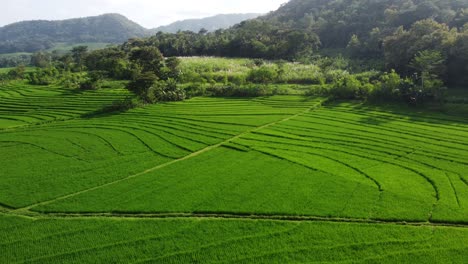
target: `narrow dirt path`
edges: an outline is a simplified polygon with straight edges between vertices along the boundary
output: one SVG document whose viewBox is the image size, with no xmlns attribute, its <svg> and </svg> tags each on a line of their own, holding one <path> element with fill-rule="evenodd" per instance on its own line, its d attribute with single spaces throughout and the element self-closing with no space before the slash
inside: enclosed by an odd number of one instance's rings
<svg viewBox="0 0 468 264">
<path fill-rule="evenodd" d="M 116 213 L 44 213 L 30 212 L 24 215 L 12 212 L 6 214 L 11 215 L 29 217 L 36 220 L 41 219 L 120 219 L 118 220 L 127 219 L 131 220 L 138 219 L 187 219 L 191 218 L 196 219 L 215 219 L 238 220 L 264 220 L 279 221 L 302 222 L 324 222 L 345 223 L 368 224 L 394 225 L 417 226 L 443 227 L 468 228 L 468 223 L 444 222 L 432 222 L 391 219 L 382 219 L 342 217 L 334 217 L 312 216 L 306 215 L 302 216 L 298 215 L 280 215 L 237 213 L 222 212 L 218 213 L 205 213 L 201 212 L 197 213 Z"/>
</svg>

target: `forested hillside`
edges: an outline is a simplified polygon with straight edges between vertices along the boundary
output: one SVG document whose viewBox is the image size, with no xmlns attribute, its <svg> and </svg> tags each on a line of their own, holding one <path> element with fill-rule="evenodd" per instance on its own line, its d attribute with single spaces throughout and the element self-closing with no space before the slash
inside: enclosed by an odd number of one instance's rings
<svg viewBox="0 0 468 264">
<path fill-rule="evenodd" d="M 150 45 L 158 47 L 165 55 L 172 56 L 212 55 L 217 56 L 299 60 L 309 59 L 318 53 L 327 53 L 341 54 L 357 59 L 376 60 L 389 69 L 395 69 L 404 74 L 410 74 L 410 64 L 420 52 L 429 51 L 433 54 L 432 60 L 442 61 L 439 71 L 446 81 L 461 83 L 466 83 L 468 74 L 468 2 L 464 0 L 447 1 L 435 0 L 292 0 L 278 10 L 260 18 L 243 22 L 227 30 L 220 30 L 210 33 L 179 32 L 175 34 L 160 33 L 146 40 L 131 41 L 126 45 L 135 46 Z"/>
<path fill-rule="evenodd" d="M 243 21 L 259 17 L 261 14 L 251 13 L 245 14 L 222 14 L 210 17 L 199 19 L 189 19 L 178 21 L 168 25 L 159 27 L 151 30 L 152 32 L 156 33 L 160 31 L 167 33 L 175 33 L 179 31 L 187 31 L 198 32 L 203 29 L 210 31 L 214 31 L 220 29 L 226 29 L 230 27 Z"/>
<path fill-rule="evenodd" d="M 106 14 L 101 16 L 73 19 L 58 21 L 28 21 L 11 24 L 0 28 L 0 53 L 31 52 L 48 49 L 53 47 L 57 43 L 63 42 L 68 43 L 87 43 L 92 42 L 99 43 L 121 43 L 131 38 L 149 36 L 149 32 L 144 28 L 121 15 L 115 14 Z"/>
<path fill-rule="evenodd" d="M 353 35 L 357 35 L 362 41 L 367 42 L 392 34 L 394 30 L 401 26 L 405 29 L 409 29 L 415 22 L 426 19 L 432 19 L 453 28 L 462 28 L 468 21 L 468 2 L 464 0 L 364 0 L 292 0 L 278 10 L 261 19 L 277 26 L 312 31 L 318 34 L 323 48 L 345 48 Z"/>
</svg>

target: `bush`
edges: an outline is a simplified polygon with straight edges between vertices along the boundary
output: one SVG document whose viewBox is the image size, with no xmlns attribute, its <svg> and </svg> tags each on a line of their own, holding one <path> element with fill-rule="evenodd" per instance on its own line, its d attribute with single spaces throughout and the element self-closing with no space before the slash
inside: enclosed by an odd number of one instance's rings
<svg viewBox="0 0 468 264">
<path fill-rule="evenodd" d="M 119 100 L 112 102 L 112 104 L 103 108 L 101 112 L 103 113 L 120 112 L 124 112 L 134 108 L 138 107 L 139 105 L 138 101 L 133 98 L 129 97 L 128 97 L 123 100 Z"/>
<path fill-rule="evenodd" d="M 73 89 L 77 89 L 80 88 L 80 83 L 82 82 L 82 78 L 80 75 L 74 74 L 70 72 L 64 72 L 60 82 L 60 84 L 67 88 Z"/>
<path fill-rule="evenodd" d="M 278 74 L 276 70 L 270 67 L 264 66 L 261 67 L 257 69 L 253 69 L 249 71 L 247 78 L 247 81 L 254 83 L 264 84 L 268 84 L 273 82 L 278 79 Z"/>
<path fill-rule="evenodd" d="M 59 75 L 59 71 L 54 67 L 49 67 L 44 69 L 40 69 L 35 72 L 27 74 L 27 78 L 29 83 L 35 85 L 49 85 L 57 81 L 57 79 Z"/>
<path fill-rule="evenodd" d="M 25 75 L 25 66 L 21 65 L 13 69 L 8 72 L 8 77 L 10 80 L 23 79 Z"/>
<path fill-rule="evenodd" d="M 262 59 L 254 59 L 253 62 L 254 65 L 258 67 L 260 67 L 264 65 L 265 63 L 266 62 Z"/>
<path fill-rule="evenodd" d="M 333 85 L 331 91 L 330 89 L 330 93 L 334 98 L 339 99 L 355 99 L 359 98 L 359 96 L 362 86 L 360 81 L 355 77 L 351 75 L 350 75 L 336 81 Z"/>
<path fill-rule="evenodd" d="M 236 85 L 242 85 L 246 84 L 247 80 L 245 75 L 237 74 L 238 75 L 234 75 L 228 76 L 228 82 L 232 83 Z"/>
<path fill-rule="evenodd" d="M 4 73 L 0 73 L 0 83 L 1 83 L 5 82 L 9 80 L 9 76 L 8 75 Z"/>
<path fill-rule="evenodd" d="M 91 79 L 86 79 L 79 84 L 79 88 L 82 90 L 97 90 L 101 87 L 99 82 Z"/>
<path fill-rule="evenodd" d="M 178 87 L 177 82 L 173 79 L 169 79 L 166 81 L 159 81 L 153 84 L 154 85 L 150 88 L 148 98 L 150 98 L 153 103 L 156 102 L 184 101 L 186 97 L 185 90 Z"/>
<path fill-rule="evenodd" d="M 233 84 L 226 85 L 211 86 L 207 90 L 212 96 L 219 97 L 258 97 L 262 96 L 273 95 L 273 90 L 268 88 L 268 86 L 262 86 L 250 84 L 251 85 L 241 86 Z"/>
<path fill-rule="evenodd" d="M 333 83 L 350 75 L 349 72 L 348 72 L 344 70 L 328 70 L 324 72 L 324 77 L 326 81 L 326 83 Z"/>
<path fill-rule="evenodd" d="M 155 98 L 149 98 L 151 97 L 151 93 L 149 92 L 150 88 L 154 85 L 157 80 L 157 78 L 155 74 L 149 73 L 145 73 L 139 75 L 133 80 L 126 85 L 127 89 L 134 93 L 147 103 L 154 102 L 153 99 Z"/>
<path fill-rule="evenodd" d="M 306 97 L 307 96 L 326 96 L 330 95 L 330 91 L 331 89 L 330 85 L 315 85 L 311 87 L 305 92 Z"/>
<path fill-rule="evenodd" d="M 192 83 L 187 86 L 184 88 L 187 98 L 190 98 L 198 96 L 202 96 L 206 95 L 206 88 L 203 84 L 197 83 Z"/>
</svg>

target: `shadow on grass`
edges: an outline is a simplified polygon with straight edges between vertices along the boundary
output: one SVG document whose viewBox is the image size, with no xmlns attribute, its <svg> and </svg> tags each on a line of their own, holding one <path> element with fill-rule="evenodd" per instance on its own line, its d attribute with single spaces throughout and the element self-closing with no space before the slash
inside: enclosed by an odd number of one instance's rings
<svg viewBox="0 0 468 264">
<path fill-rule="evenodd" d="M 121 114 L 127 112 L 132 109 L 136 108 L 140 106 L 137 102 L 133 97 L 128 97 L 122 100 L 117 100 L 115 101 L 110 105 L 105 106 L 100 109 L 90 112 L 81 115 L 80 117 L 84 119 L 100 118 L 104 117 L 108 117 Z"/>
<path fill-rule="evenodd" d="M 358 101 L 330 101 L 325 104 L 325 106 L 331 109 L 340 107 L 342 112 L 363 115 L 357 122 L 364 124 L 374 125 L 376 126 L 395 121 L 399 121 L 419 123 L 445 125 L 468 125 L 468 105 L 462 106 L 462 111 L 455 111 L 454 106 L 449 104 L 439 105 L 441 104 L 428 104 L 416 106 L 400 103 L 377 103 Z M 385 113 L 389 115 L 381 115 Z"/>
</svg>

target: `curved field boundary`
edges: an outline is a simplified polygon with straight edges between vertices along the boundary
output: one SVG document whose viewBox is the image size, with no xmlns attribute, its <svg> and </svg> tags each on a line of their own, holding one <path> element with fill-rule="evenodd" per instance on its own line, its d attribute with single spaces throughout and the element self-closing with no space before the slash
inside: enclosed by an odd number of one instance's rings
<svg viewBox="0 0 468 264">
<path fill-rule="evenodd" d="M 200 150 L 178 159 L 173 160 L 169 162 L 150 168 L 146 170 L 115 181 L 109 182 L 105 184 L 86 189 L 50 200 L 30 205 L 26 207 L 20 208 L 13 212 L 20 213 L 26 213 L 35 207 L 49 204 L 51 203 L 69 198 L 85 193 L 116 184 L 134 178 L 141 176 L 154 171 L 171 165 L 200 155 L 204 153 L 220 147 L 245 135 L 274 125 L 283 122 L 285 122 L 292 119 L 307 113 L 322 106 L 323 102 L 324 101 L 320 101 L 303 111 L 279 120 L 245 131 L 235 136 L 221 142 L 217 144 L 209 146 Z"/>
</svg>

